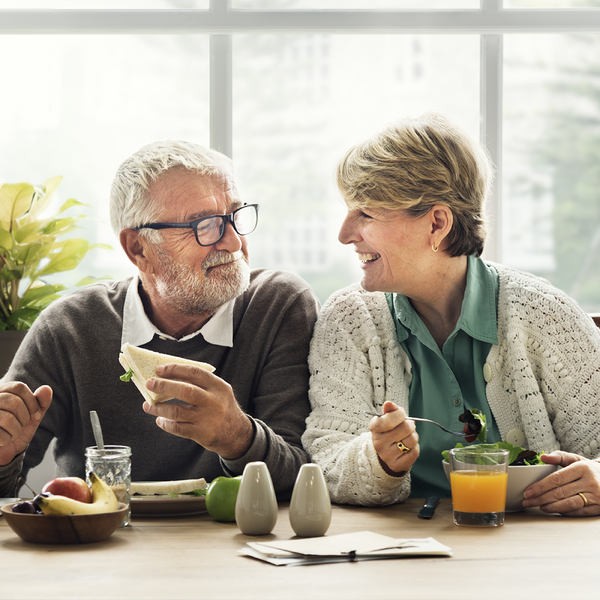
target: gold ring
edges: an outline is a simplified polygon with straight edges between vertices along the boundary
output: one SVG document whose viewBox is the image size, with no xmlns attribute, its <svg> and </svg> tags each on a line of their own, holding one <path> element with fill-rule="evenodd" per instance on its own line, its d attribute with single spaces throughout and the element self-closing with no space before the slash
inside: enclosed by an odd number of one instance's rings
<svg viewBox="0 0 600 600">
<path fill-rule="evenodd" d="M 401 442 L 403 441 L 399 441 L 398 443 L 397 441 L 397 446 L 401 452 L 405 452 L 404 453 L 412 451 L 410 450 L 412 449 L 408 447 Z"/>
<path fill-rule="evenodd" d="M 584 508 L 588 506 L 588 501 L 584 494 L 582 493 L 578 493 L 578 494 L 582 499 L 584 503 L 583 509 Z"/>
</svg>

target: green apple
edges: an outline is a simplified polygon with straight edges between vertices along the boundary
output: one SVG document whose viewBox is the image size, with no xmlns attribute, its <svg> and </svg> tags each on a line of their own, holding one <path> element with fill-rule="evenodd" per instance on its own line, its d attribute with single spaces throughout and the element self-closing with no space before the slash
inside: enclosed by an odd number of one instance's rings
<svg viewBox="0 0 600 600">
<path fill-rule="evenodd" d="M 242 476 L 232 477 L 227 477 L 221 476 L 214 479 L 209 486 L 206 495 L 206 508 L 210 516 L 217 521 L 224 522 L 235 522 L 235 507 Z"/>
</svg>

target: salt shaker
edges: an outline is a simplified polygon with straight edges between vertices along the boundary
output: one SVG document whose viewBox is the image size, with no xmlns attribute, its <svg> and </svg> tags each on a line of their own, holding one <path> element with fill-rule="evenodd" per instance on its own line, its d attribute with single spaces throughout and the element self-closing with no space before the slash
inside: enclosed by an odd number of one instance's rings
<svg viewBox="0 0 600 600">
<path fill-rule="evenodd" d="M 96 446 L 86 447 L 86 481 L 90 486 L 89 473 L 93 472 L 111 487 L 116 496 L 118 501 L 127 504 L 128 510 L 120 527 L 128 526 L 131 518 L 130 499 L 131 471 L 131 448 L 127 446 L 111 445 L 106 445 L 101 450 Z"/>
<path fill-rule="evenodd" d="M 309 463 L 301 466 L 294 487 L 289 509 L 289 517 L 291 526 L 298 537 L 314 537 L 324 535 L 330 526 L 331 520 L 331 504 L 328 490 L 320 465 Z"/>
<path fill-rule="evenodd" d="M 238 493 L 235 510 L 236 522 L 242 533 L 249 535 L 265 535 L 271 533 L 276 523 L 278 515 L 278 507 L 272 480 L 265 462 L 256 461 L 247 464 L 244 470 Z"/>
</svg>

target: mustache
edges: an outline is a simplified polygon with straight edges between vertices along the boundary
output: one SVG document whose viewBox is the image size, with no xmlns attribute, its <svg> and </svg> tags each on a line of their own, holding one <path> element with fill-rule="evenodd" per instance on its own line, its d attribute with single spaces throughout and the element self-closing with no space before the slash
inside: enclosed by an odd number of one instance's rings
<svg viewBox="0 0 600 600">
<path fill-rule="evenodd" d="M 208 255 L 203 262 L 202 266 L 204 270 L 215 266 L 224 265 L 235 262 L 241 258 L 244 258 L 243 252 L 240 249 L 238 252 L 232 253 L 224 251 L 217 251 L 213 254 Z"/>
</svg>

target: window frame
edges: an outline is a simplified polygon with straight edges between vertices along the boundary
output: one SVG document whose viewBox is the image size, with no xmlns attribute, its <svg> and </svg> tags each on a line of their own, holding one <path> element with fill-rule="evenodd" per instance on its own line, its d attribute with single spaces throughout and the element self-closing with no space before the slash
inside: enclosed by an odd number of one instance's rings
<svg viewBox="0 0 600 600">
<path fill-rule="evenodd" d="M 497 172 L 487 208 L 490 224 L 485 256 L 489 260 L 502 262 L 502 129 L 503 35 L 513 33 L 553 33 L 600 32 L 600 8 L 557 9 L 520 9 L 503 7 L 503 0 L 482 0 L 478 9 L 376 10 L 363 9 L 359 10 L 289 10 L 233 9 L 230 0 L 210 0 L 209 9 L 0 9 L 0 35 L 23 34 L 42 35 L 63 34 L 206 34 L 210 36 L 210 126 L 210 145 L 232 158 L 233 137 L 232 116 L 232 36 L 236 34 L 284 32 L 289 33 L 350 34 L 480 34 L 480 138 L 487 148 Z"/>
</svg>

